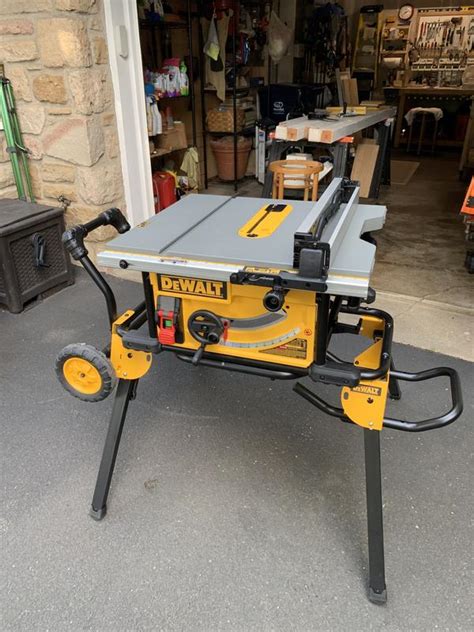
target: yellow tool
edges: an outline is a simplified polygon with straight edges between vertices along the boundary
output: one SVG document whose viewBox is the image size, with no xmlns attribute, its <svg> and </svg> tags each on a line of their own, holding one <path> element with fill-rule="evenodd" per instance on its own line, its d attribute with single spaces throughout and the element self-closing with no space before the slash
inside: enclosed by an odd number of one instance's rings
<svg viewBox="0 0 474 632">
<path fill-rule="evenodd" d="M 331 385 L 339 390 L 341 406 L 329 403 L 299 381 L 293 390 L 328 416 L 363 427 L 365 447 L 369 538 L 369 597 L 373 602 L 386 600 L 384 570 L 380 457 L 380 430 L 385 427 L 414 432 L 433 429 L 452 423 L 462 412 L 462 399 L 457 372 L 445 367 L 414 373 L 395 370 L 392 358 L 393 321 L 390 315 L 369 305 L 376 299 L 369 283 L 376 250 L 370 231 L 383 227 L 385 208 L 358 204 L 359 187 L 353 182 L 335 178 L 317 203 L 296 201 L 286 202 L 200 195 L 188 196 L 132 231 L 119 209 L 110 209 L 91 222 L 68 229 L 63 238 L 66 248 L 84 267 L 106 299 L 112 339 L 101 352 L 86 344 L 69 344 L 58 356 L 56 369 L 59 380 L 70 393 L 86 401 L 99 401 L 111 393 L 117 383 L 114 405 L 92 503 L 91 515 L 98 520 L 104 517 L 110 484 L 128 404 L 135 395 L 138 380 L 150 370 L 153 356 L 169 351 L 179 359 L 201 367 L 212 367 L 275 380 L 309 378 L 315 384 Z M 442 376 L 450 379 L 452 406 L 447 413 L 421 421 L 404 421 L 386 416 L 386 397 L 400 398 L 399 380 L 418 382 Z M 90 231 L 111 223 L 120 233 L 98 257 L 103 265 L 142 272 L 144 301 L 118 316 L 115 298 L 110 286 L 87 255 L 84 239 Z M 342 334 L 366 336 L 370 344 L 352 359 L 337 358 L 330 348 L 332 337 Z"/>
</svg>

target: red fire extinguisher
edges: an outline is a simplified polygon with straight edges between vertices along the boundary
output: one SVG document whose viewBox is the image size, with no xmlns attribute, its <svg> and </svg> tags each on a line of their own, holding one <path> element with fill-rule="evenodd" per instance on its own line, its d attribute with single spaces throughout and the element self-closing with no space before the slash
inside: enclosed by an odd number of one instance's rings
<svg viewBox="0 0 474 632">
<path fill-rule="evenodd" d="M 177 201 L 175 179 L 173 175 L 167 172 L 158 171 L 153 173 L 152 179 L 153 185 L 153 191 L 155 203 L 155 213 L 158 213 Z"/>
</svg>

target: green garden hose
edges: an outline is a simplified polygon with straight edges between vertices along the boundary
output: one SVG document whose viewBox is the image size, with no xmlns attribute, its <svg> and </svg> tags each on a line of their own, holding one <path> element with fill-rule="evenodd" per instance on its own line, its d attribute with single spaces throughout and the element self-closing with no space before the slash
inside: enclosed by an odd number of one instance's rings
<svg viewBox="0 0 474 632">
<path fill-rule="evenodd" d="M 27 157 L 28 151 L 23 143 L 19 122 L 15 106 L 15 102 L 11 85 L 10 80 L 0 75 L 0 115 L 6 140 L 8 154 L 9 154 L 19 199 L 27 200 L 29 196 L 31 202 L 34 202 L 34 198 L 29 170 Z"/>
</svg>

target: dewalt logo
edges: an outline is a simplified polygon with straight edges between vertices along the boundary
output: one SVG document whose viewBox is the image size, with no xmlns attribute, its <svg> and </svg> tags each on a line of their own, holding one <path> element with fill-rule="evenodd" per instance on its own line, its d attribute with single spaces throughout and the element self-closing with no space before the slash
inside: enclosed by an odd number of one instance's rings
<svg viewBox="0 0 474 632">
<path fill-rule="evenodd" d="M 160 291 L 180 294 L 193 295 L 216 299 L 227 299 L 227 287 L 226 283 L 221 281 L 183 277 L 178 276 L 158 275 L 158 287 Z"/>
<path fill-rule="evenodd" d="M 353 392 L 357 392 L 362 393 L 368 395 L 376 396 L 380 396 L 382 392 L 382 388 L 366 385 L 360 385 L 356 386 L 351 389 Z"/>
</svg>

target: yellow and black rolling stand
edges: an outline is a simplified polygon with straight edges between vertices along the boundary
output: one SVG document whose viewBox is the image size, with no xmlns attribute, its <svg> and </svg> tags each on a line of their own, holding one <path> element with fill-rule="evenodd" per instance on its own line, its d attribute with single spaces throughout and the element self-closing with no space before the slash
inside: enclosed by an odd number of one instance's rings
<svg viewBox="0 0 474 632">
<path fill-rule="evenodd" d="M 372 303 L 376 293 L 367 286 L 376 249 L 369 231 L 382 226 L 384 214 L 382 207 L 357 205 L 358 186 L 338 179 L 315 205 L 303 202 L 279 203 L 250 199 L 200 195 L 186 198 L 132 231 L 120 212 L 113 208 L 87 224 L 74 227 L 65 233 L 63 240 L 74 259 L 79 260 L 105 297 L 111 329 L 111 341 L 102 352 L 87 345 L 70 344 L 59 354 L 56 368 L 59 379 L 68 391 L 86 402 L 103 400 L 116 387 L 116 393 L 90 513 L 98 521 L 105 516 L 110 485 L 128 405 L 135 396 L 138 380 L 148 372 L 155 354 L 172 351 L 183 362 L 273 379 L 295 380 L 307 376 L 316 382 L 340 388 L 340 406 L 330 404 L 298 381 L 293 390 L 325 414 L 364 428 L 369 554 L 369 599 L 374 602 L 386 602 L 380 452 L 380 432 L 383 427 L 412 432 L 426 431 L 453 423 L 462 412 L 462 398 L 458 374 L 447 366 L 414 373 L 395 370 L 392 359 L 393 320 L 389 314 L 361 303 Z M 89 258 L 83 240 L 91 230 L 110 223 L 122 234 L 110 243 L 100 258 L 103 264 L 142 271 L 144 302 L 118 316 L 115 298 L 109 285 Z M 386 417 L 386 398 L 400 399 L 399 381 L 419 382 L 443 376 L 450 379 L 451 410 L 433 419 L 407 421 Z M 337 357 L 328 349 L 333 336 L 342 333 L 361 335 L 371 341 L 368 347 L 350 362 Z M 341 321 L 341 315 L 356 317 L 356 325 Z"/>
</svg>

